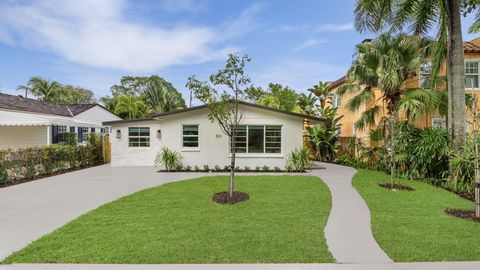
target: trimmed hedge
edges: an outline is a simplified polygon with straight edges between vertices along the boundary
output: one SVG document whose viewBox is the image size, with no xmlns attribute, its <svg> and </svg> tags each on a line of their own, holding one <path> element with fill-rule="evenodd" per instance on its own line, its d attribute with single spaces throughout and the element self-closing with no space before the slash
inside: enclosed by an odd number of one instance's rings
<svg viewBox="0 0 480 270">
<path fill-rule="evenodd" d="M 45 176 L 56 174 L 76 169 L 89 167 L 103 163 L 103 148 L 101 137 L 94 134 L 90 134 L 89 139 L 86 145 L 82 145 L 74 146 L 66 144 L 57 144 L 41 147 L 24 148 L 15 150 L 0 150 L 0 186 L 4 186 L 31 180 Z"/>
</svg>

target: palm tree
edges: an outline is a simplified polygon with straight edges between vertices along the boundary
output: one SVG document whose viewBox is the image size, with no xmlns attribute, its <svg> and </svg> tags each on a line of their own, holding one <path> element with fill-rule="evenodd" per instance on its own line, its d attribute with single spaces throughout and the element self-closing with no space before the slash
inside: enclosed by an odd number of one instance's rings
<svg viewBox="0 0 480 270">
<path fill-rule="evenodd" d="M 425 41 L 400 34 L 393 37 L 389 32 L 381 35 L 372 42 L 365 42 L 356 46 L 356 58 L 347 74 L 347 83 L 338 90 L 340 95 L 349 93 L 354 96 L 348 100 L 346 108 L 351 111 L 357 111 L 365 105 L 368 109 L 363 112 L 355 126 L 360 130 L 376 125 L 382 111 L 386 110 L 387 118 L 381 119 L 379 123 L 388 125 L 389 143 L 391 158 L 391 175 L 393 184 L 395 169 L 393 160 L 395 139 L 395 128 L 400 111 L 406 112 L 407 117 L 413 118 L 418 117 L 424 113 L 435 109 L 439 102 L 439 91 L 421 88 L 411 89 L 405 88 L 405 81 L 415 76 L 417 68 L 422 60 L 420 49 L 424 46 Z M 374 89 L 380 89 L 380 96 L 376 96 Z"/>
<path fill-rule="evenodd" d="M 302 93 L 298 96 L 297 105 L 301 110 L 302 113 L 309 115 L 314 115 L 316 114 L 315 105 L 317 98 L 314 94 L 310 93 L 307 95 L 304 93 Z"/>
<path fill-rule="evenodd" d="M 356 16 L 355 26 L 358 31 L 363 32 L 368 30 L 378 32 L 387 28 L 393 31 L 400 30 L 407 26 L 414 35 L 426 36 L 431 29 L 438 29 L 436 35 L 436 42 L 431 45 L 432 67 L 432 79 L 436 76 L 447 55 L 448 99 L 448 124 L 451 142 L 455 149 L 459 149 L 465 140 L 465 121 L 466 117 L 465 108 L 464 54 L 461 22 L 462 4 L 470 5 L 476 2 L 471 0 L 392 0 L 388 1 L 368 0 L 357 0 L 355 12 Z M 480 17 L 476 17 L 478 22 Z"/>
<path fill-rule="evenodd" d="M 135 96 L 129 95 L 120 95 L 116 97 L 115 113 L 124 116 L 129 119 L 132 119 L 144 117 L 147 115 L 147 109 L 148 107 L 141 98 Z"/>
<path fill-rule="evenodd" d="M 331 96 L 331 91 L 328 87 L 332 84 L 329 82 L 325 82 L 319 81 L 319 83 L 308 90 L 310 92 L 314 94 L 318 99 L 320 103 L 320 108 L 325 108 L 326 103 L 327 105 L 327 101 Z"/>
<path fill-rule="evenodd" d="M 29 92 L 43 101 L 51 102 L 55 101 L 55 99 L 62 87 L 60 83 L 42 78 L 37 76 L 30 78 L 26 86 L 22 85 L 17 87 L 17 90 L 25 90 L 26 92 L 25 96 L 27 96 L 27 92 Z"/>
</svg>

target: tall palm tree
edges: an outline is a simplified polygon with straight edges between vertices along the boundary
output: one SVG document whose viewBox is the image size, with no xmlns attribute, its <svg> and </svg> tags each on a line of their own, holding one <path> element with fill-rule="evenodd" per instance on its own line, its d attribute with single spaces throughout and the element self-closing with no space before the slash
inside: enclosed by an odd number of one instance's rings
<svg viewBox="0 0 480 270">
<path fill-rule="evenodd" d="M 135 96 L 127 95 L 120 95 L 116 97 L 115 113 L 124 116 L 129 119 L 132 119 L 144 117 L 147 115 L 147 106 L 141 98 Z"/>
<path fill-rule="evenodd" d="M 54 102 L 56 97 L 58 96 L 59 92 L 62 88 L 62 86 L 59 82 L 49 80 L 41 77 L 36 76 L 31 78 L 26 85 L 17 86 L 17 90 L 26 90 L 26 96 L 28 91 L 41 100 L 49 102 Z"/>
<path fill-rule="evenodd" d="M 438 72 L 442 64 L 447 56 L 448 98 L 448 123 L 450 139 L 454 148 L 459 149 L 465 140 L 465 94 L 463 41 L 461 23 L 462 4 L 476 1 L 468 0 L 391 0 L 387 1 L 369 0 L 357 0 L 355 12 L 356 16 L 355 25 L 356 29 L 361 32 L 370 31 L 378 32 L 387 29 L 395 31 L 408 27 L 412 34 L 426 36 L 432 30 L 437 29 L 436 41 L 431 48 L 432 64 L 432 79 Z"/>
<path fill-rule="evenodd" d="M 298 96 L 297 105 L 300 108 L 302 113 L 309 115 L 314 115 L 316 114 L 315 105 L 317 98 L 314 94 L 310 93 L 308 95 L 304 93 L 302 93 Z"/>
<path fill-rule="evenodd" d="M 325 108 L 327 101 L 331 96 L 331 91 L 329 87 L 331 83 L 329 82 L 325 82 L 319 81 L 319 83 L 311 88 L 308 89 L 308 91 L 314 94 L 318 99 L 320 103 L 320 108 Z"/>
<path fill-rule="evenodd" d="M 382 111 L 386 110 L 387 118 L 382 119 L 380 123 L 388 124 L 389 146 L 391 153 L 391 176 L 393 182 L 395 171 L 393 160 L 394 155 L 395 133 L 394 129 L 396 125 L 400 110 L 404 112 L 410 117 L 417 117 L 428 110 L 433 110 L 438 103 L 438 91 L 420 88 L 410 89 L 405 88 L 405 81 L 415 76 L 418 67 L 422 60 L 420 49 L 425 45 L 424 41 L 401 34 L 392 36 L 389 32 L 381 35 L 372 42 L 365 42 L 356 46 L 356 58 L 347 74 L 347 83 L 338 90 L 340 95 L 348 93 L 354 96 L 347 101 L 346 109 L 353 111 L 357 111 L 365 105 L 368 109 L 363 112 L 355 125 L 360 130 L 376 125 Z M 380 89 L 380 96 L 376 96 L 374 89 Z"/>
</svg>

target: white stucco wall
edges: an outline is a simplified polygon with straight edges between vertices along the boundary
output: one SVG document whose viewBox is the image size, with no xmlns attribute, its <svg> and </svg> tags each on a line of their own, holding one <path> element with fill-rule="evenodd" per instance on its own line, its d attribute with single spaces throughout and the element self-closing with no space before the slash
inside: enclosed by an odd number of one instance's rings
<svg viewBox="0 0 480 270">
<path fill-rule="evenodd" d="M 211 123 L 207 117 L 208 109 L 204 109 L 171 115 L 159 120 L 113 124 L 111 136 L 112 150 L 112 166 L 152 166 L 156 155 L 163 146 L 178 151 L 183 157 L 183 165 L 198 166 L 202 168 L 206 163 L 211 168 L 216 165 L 223 167 L 230 164 L 229 155 L 229 138 L 222 133 L 217 123 Z M 237 154 L 237 165 L 242 168 L 246 166 L 253 168 L 266 165 L 271 168 L 278 167 L 284 169 L 287 156 L 295 149 L 303 146 L 303 118 L 246 106 L 241 106 L 243 113 L 242 124 L 271 125 L 282 125 L 282 154 Z M 128 127 L 150 127 L 150 147 L 128 147 Z M 199 124 L 199 148 L 195 150 L 182 149 L 182 128 L 183 124 Z M 121 139 L 116 138 L 116 130 L 121 130 Z M 161 139 L 156 138 L 157 130 L 161 130 Z"/>
<path fill-rule="evenodd" d="M 0 149 L 9 149 L 7 148 L 15 149 L 19 148 L 39 146 L 43 146 L 47 145 L 48 141 L 48 135 L 47 129 L 52 128 L 49 126 L 0 126 Z"/>
<path fill-rule="evenodd" d="M 102 122 L 110 121 L 121 120 L 121 118 L 112 113 L 97 105 L 73 117 L 73 119 L 78 120 L 95 123 L 102 125 Z"/>
</svg>

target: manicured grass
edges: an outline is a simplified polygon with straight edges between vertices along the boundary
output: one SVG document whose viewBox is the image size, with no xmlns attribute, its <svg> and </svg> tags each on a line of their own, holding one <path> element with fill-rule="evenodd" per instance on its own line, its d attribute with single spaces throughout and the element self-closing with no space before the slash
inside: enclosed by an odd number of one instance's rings
<svg viewBox="0 0 480 270">
<path fill-rule="evenodd" d="M 452 208 L 473 209 L 474 204 L 442 189 L 434 187 L 426 183 L 415 181 L 398 181 L 402 184 L 409 185 L 417 190 L 413 192 L 399 191 L 393 191 L 378 187 L 379 183 L 389 182 L 389 176 L 380 172 L 360 170 L 353 179 L 353 184 L 367 203 L 370 209 L 372 218 L 372 228 L 374 236 L 384 251 L 395 261 L 403 262 L 420 261 L 453 261 L 480 260 L 480 223 L 447 216 L 444 212 L 444 208 Z"/>
<path fill-rule="evenodd" d="M 103 206 L 84 215 L 8 257 L 3 263 L 129 263 L 133 264 L 160 263 L 292 263 L 334 262 L 326 246 L 323 231 L 331 206 L 331 198 L 327 187 L 319 178 L 307 176 L 237 176 L 236 190 L 248 193 L 251 200 L 234 205 L 219 205 L 212 201 L 213 193 L 226 190 L 227 177 L 209 177 L 173 183 L 139 192 Z"/>
</svg>

